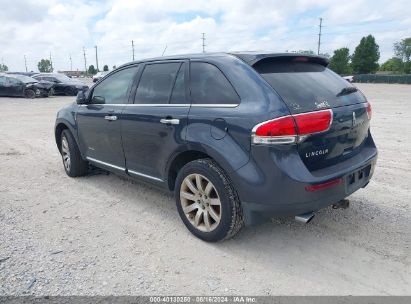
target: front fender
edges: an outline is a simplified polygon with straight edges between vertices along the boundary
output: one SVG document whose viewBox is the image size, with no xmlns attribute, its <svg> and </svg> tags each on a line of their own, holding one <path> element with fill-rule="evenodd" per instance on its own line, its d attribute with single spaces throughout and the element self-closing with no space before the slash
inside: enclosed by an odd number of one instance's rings
<svg viewBox="0 0 411 304">
<path fill-rule="evenodd" d="M 60 145 L 59 138 L 60 140 L 60 135 L 63 129 L 69 129 L 73 136 L 78 146 L 79 146 L 78 139 L 76 117 L 77 108 L 77 104 L 74 103 L 72 104 L 67 105 L 60 110 L 57 114 L 54 130 L 56 143 L 59 149 L 60 149 Z"/>
</svg>

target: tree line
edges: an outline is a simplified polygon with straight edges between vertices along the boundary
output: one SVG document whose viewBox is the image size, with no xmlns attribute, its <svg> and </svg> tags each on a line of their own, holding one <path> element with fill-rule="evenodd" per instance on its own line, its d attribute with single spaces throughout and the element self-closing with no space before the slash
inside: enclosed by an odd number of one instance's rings
<svg viewBox="0 0 411 304">
<path fill-rule="evenodd" d="M 355 74 L 366 74 L 375 73 L 378 71 L 388 71 L 397 74 L 407 74 L 411 73 L 411 64 L 410 60 L 411 54 L 411 37 L 403 39 L 401 41 L 394 43 L 394 52 L 395 56 L 389 59 L 381 65 L 377 64 L 380 57 L 379 47 L 375 39 L 371 34 L 362 38 L 359 44 L 355 49 L 352 55 L 347 47 L 342 48 L 335 50 L 330 60 L 329 68 L 340 75 Z"/>
<path fill-rule="evenodd" d="M 53 67 L 51 61 L 48 59 L 41 59 L 38 63 L 38 70 L 43 73 L 49 73 L 53 72 Z M 95 65 L 90 65 L 88 68 L 87 73 L 90 75 L 95 75 L 95 74 L 100 71 L 93 66 Z M 109 69 L 108 65 L 104 65 L 103 70 L 104 71 L 109 71 Z"/>
</svg>

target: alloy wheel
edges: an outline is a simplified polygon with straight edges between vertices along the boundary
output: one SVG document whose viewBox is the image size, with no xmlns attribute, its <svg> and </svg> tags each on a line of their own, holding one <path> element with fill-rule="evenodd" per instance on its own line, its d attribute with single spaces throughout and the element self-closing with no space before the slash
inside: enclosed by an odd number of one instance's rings
<svg viewBox="0 0 411 304">
<path fill-rule="evenodd" d="M 63 135 L 62 140 L 61 150 L 63 161 L 66 171 L 70 171 L 71 163 L 70 158 L 70 154 L 68 142 L 66 137 L 64 136 Z"/>
<path fill-rule="evenodd" d="M 221 221 L 221 215 L 222 211 L 220 198 L 215 187 L 210 180 L 208 180 L 205 176 L 196 173 L 188 175 L 182 182 L 180 190 L 180 199 L 183 211 L 190 223 L 197 229 L 203 232 L 210 232 L 216 229 Z"/>
</svg>

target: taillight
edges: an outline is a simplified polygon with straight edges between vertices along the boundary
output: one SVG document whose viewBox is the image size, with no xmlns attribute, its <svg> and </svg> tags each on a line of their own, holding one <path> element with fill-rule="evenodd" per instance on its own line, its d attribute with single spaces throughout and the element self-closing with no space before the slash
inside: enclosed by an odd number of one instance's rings
<svg viewBox="0 0 411 304">
<path fill-rule="evenodd" d="M 321 132 L 327 131 L 330 127 L 332 118 L 332 113 L 330 109 L 325 111 L 321 111 L 308 113 L 298 114 L 293 116 L 297 126 L 299 135 L 303 135 Z"/>
<path fill-rule="evenodd" d="M 294 143 L 298 141 L 298 136 L 303 135 L 305 136 L 311 134 L 323 132 L 328 130 L 332 122 L 332 110 L 324 110 L 315 112 L 305 113 L 294 115 L 289 115 L 261 123 L 255 126 L 252 131 L 252 142 L 255 144 L 277 144 Z"/>
<path fill-rule="evenodd" d="M 252 140 L 254 144 L 266 144 L 287 143 L 291 143 L 295 142 L 296 136 L 297 134 L 294 120 L 291 115 L 264 122 L 255 126 L 253 130 Z"/>
<path fill-rule="evenodd" d="M 371 119 L 372 115 L 372 108 L 370 102 L 367 102 L 367 115 L 369 120 Z"/>
</svg>

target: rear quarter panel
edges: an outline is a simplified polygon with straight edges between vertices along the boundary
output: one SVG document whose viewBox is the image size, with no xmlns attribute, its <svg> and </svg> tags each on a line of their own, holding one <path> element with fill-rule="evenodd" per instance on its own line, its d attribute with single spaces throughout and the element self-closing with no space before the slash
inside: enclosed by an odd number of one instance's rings
<svg viewBox="0 0 411 304">
<path fill-rule="evenodd" d="M 236 106 L 224 107 L 213 107 L 209 106 L 201 107 L 194 105 L 190 108 L 186 138 L 188 145 L 200 149 L 208 154 L 228 172 L 234 171 L 245 165 L 250 160 L 251 132 L 253 127 L 260 122 L 281 116 L 288 115 L 289 111 L 283 102 L 270 86 L 249 66 L 239 59 L 233 56 L 222 56 L 198 60 L 193 58 L 191 61 L 207 62 L 219 68 L 233 86 L 240 98 L 240 104 Z"/>
</svg>

